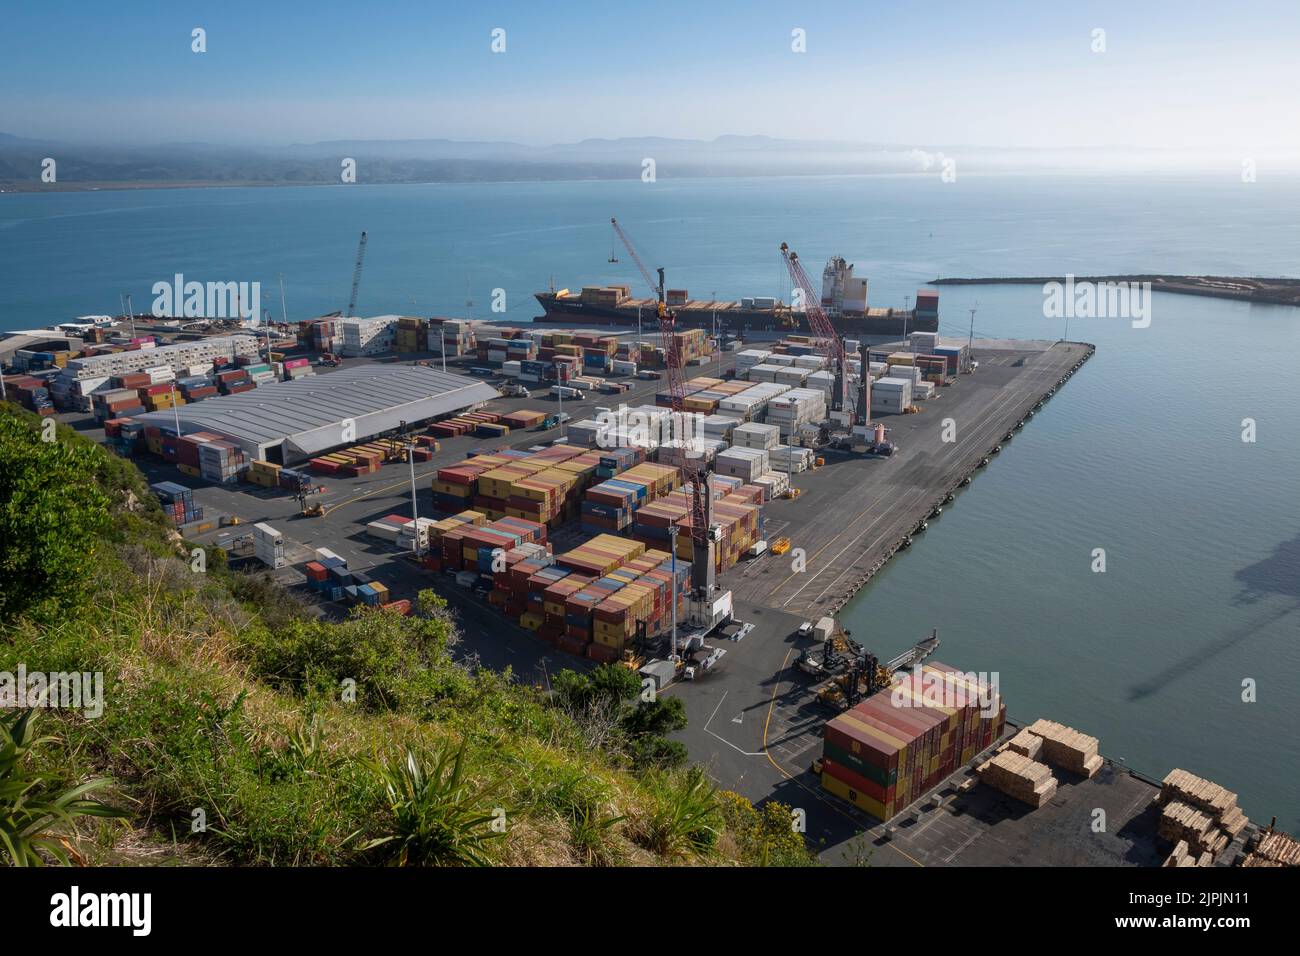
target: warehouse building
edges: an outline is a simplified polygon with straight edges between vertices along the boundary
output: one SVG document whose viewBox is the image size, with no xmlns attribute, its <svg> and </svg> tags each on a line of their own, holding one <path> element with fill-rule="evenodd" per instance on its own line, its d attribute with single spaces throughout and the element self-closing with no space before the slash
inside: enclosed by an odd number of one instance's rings
<svg viewBox="0 0 1300 956">
<path fill-rule="evenodd" d="M 178 416 L 182 434 L 204 431 L 217 433 L 240 445 L 247 457 L 291 465 L 343 446 L 361 443 L 397 428 L 402 421 L 412 426 L 498 398 L 496 389 L 483 382 L 421 366 L 366 365 L 299 380 L 268 384 L 247 392 L 204 400 L 172 411 L 150 412 L 136 418 L 145 424 L 175 430 Z"/>
</svg>

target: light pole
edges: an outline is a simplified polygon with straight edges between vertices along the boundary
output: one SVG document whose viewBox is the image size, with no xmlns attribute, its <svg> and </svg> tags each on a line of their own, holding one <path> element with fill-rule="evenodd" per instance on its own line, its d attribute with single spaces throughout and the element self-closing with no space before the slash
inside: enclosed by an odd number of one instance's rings
<svg viewBox="0 0 1300 956">
<path fill-rule="evenodd" d="M 565 439 L 566 433 L 565 422 L 563 410 L 563 392 L 566 387 L 567 377 L 564 371 L 566 367 L 563 363 L 556 362 L 555 369 L 556 367 L 558 413 L 560 432 L 560 437 Z"/>
<path fill-rule="evenodd" d="M 411 487 L 412 517 L 414 529 L 414 538 L 415 554 L 418 559 L 421 555 L 421 541 L 417 501 L 417 494 L 413 455 L 414 444 L 407 439 L 405 421 L 399 421 L 399 432 L 406 441 L 406 447 Z"/>
<path fill-rule="evenodd" d="M 671 604 L 670 661 L 676 661 L 678 656 L 677 628 L 678 624 L 678 601 L 676 553 L 677 549 L 676 545 L 679 529 L 676 525 L 671 525 L 669 529 L 670 539 L 671 569 Z"/>
<path fill-rule="evenodd" d="M 170 389 L 171 393 L 175 424 L 178 441 L 182 436 L 182 431 L 179 416 L 178 407 L 176 401 L 177 396 L 174 379 L 170 384 Z"/>
<path fill-rule="evenodd" d="M 283 277 L 282 273 L 277 273 L 282 307 L 282 320 L 287 327 L 288 324 L 287 311 L 284 288 Z"/>
<path fill-rule="evenodd" d="M 905 297 L 904 324 L 903 336 L 905 345 L 907 346 L 909 351 L 914 351 L 911 347 L 908 337 L 907 330 L 908 321 L 911 311 L 911 295 Z"/>
<path fill-rule="evenodd" d="M 439 330 L 442 365 L 442 370 L 445 374 L 447 370 L 446 365 L 445 332 L 445 330 L 440 326 Z"/>
</svg>

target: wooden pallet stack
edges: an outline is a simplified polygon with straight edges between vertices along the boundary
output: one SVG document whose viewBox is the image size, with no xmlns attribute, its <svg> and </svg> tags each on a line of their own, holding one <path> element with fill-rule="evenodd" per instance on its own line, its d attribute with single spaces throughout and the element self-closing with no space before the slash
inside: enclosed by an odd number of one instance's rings
<svg viewBox="0 0 1300 956">
<path fill-rule="evenodd" d="M 1099 753 L 1099 743 L 1098 739 L 1056 722 L 1041 718 L 1025 729 L 1029 733 L 1043 739 L 1043 759 L 1049 765 L 1091 778 L 1099 771 L 1104 762 Z"/>
<path fill-rule="evenodd" d="M 1007 794 L 1035 808 L 1041 807 L 1055 796 L 1057 783 L 1049 767 L 1017 752 L 1008 749 L 1000 752 L 991 759 L 977 767 L 976 771 L 982 781 Z"/>
</svg>

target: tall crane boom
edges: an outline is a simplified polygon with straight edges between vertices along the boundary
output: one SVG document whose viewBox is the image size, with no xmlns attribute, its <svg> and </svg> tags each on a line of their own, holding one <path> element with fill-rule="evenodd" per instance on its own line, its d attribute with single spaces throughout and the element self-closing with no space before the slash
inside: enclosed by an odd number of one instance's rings
<svg viewBox="0 0 1300 956">
<path fill-rule="evenodd" d="M 638 255 L 629 238 L 618 223 L 616 218 L 611 217 L 611 224 L 615 233 L 638 268 L 653 297 L 657 298 L 662 302 L 664 292 L 662 270 L 659 270 L 659 280 L 657 285 L 655 280 Z"/>
<path fill-rule="evenodd" d="M 687 457 L 684 448 L 680 472 L 683 485 L 690 484 L 690 534 L 692 542 L 692 592 L 703 601 L 707 601 L 714 586 L 714 568 L 711 535 L 712 513 L 708 482 L 708 472 L 702 453 L 693 461 Z M 611 225 L 657 300 L 657 315 L 667 374 L 674 433 L 686 435 L 685 380 L 680 344 L 677 334 L 676 313 L 666 306 L 664 270 L 657 268 L 657 282 L 643 263 L 630 240 L 615 219 L 611 217 Z"/>
<path fill-rule="evenodd" d="M 844 344 L 820 304 L 820 299 L 802 265 L 797 253 L 792 250 L 783 242 L 780 249 L 792 281 L 802 295 L 804 308 L 812 336 L 823 355 L 833 363 L 836 374 L 836 386 L 832 398 L 832 409 L 838 411 L 851 407 L 851 394 L 848 388 L 848 374 Z M 862 373 L 867 375 L 867 370 L 863 368 Z"/>
<path fill-rule="evenodd" d="M 354 316 L 355 309 L 363 267 L 367 241 L 367 233 L 362 231 L 360 238 L 352 282 L 350 299 L 346 313 L 346 317 L 350 318 Z"/>
</svg>

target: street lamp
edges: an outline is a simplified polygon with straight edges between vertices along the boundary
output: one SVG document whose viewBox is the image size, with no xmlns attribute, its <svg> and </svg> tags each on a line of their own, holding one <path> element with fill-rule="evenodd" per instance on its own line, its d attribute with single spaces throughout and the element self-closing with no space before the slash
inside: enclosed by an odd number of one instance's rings
<svg viewBox="0 0 1300 956">
<path fill-rule="evenodd" d="M 677 556 L 676 542 L 680 529 L 674 524 L 669 527 L 671 563 L 671 603 L 672 607 L 671 618 L 671 648 L 669 660 L 676 661 L 678 655 L 677 650 L 678 607 L 677 568 L 676 564 Z"/>
</svg>

